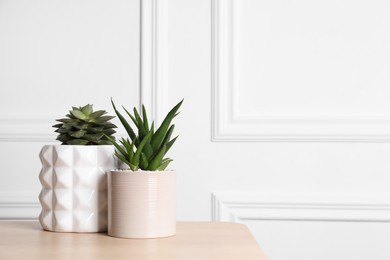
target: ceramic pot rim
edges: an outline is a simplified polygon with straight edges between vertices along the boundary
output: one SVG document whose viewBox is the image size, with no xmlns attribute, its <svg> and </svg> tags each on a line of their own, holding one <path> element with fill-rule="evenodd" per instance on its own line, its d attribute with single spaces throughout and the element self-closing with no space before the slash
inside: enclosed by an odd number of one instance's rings
<svg viewBox="0 0 390 260">
<path fill-rule="evenodd" d="M 83 147 L 87 148 L 92 147 L 113 147 L 113 145 L 67 145 L 57 144 L 54 144 L 50 145 L 43 145 L 43 147 Z"/>
<path fill-rule="evenodd" d="M 132 174 L 173 174 L 177 172 L 174 170 L 169 170 L 157 171 L 141 170 L 133 171 L 129 169 L 117 169 L 113 170 L 107 171 L 112 174 L 127 174 L 125 175 Z"/>
</svg>

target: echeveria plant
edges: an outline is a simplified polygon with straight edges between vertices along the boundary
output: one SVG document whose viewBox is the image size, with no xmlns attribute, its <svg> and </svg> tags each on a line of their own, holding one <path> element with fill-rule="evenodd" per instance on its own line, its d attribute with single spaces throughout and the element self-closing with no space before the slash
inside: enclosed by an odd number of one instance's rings
<svg viewBox="0 0 390 260">
<path fill-rule="evenodd" d="M 73 107 L 66 116 L 68 118 L 56 119 L 60 123 L 52 126 L 57 129 L 54 131 L 60 135 L 55 139 L 61 141 L 63 145 L 107 145 L 112 143 L 108 139 L 114 139 L 113 135 L 116 131 L 112 129 L 117 127 L 109 121 L 115 117 L 105 115 L 107 112 L 103 110 L 93 111 L 93 105 L 89 104 L 82 107 Z"/>
</svg>

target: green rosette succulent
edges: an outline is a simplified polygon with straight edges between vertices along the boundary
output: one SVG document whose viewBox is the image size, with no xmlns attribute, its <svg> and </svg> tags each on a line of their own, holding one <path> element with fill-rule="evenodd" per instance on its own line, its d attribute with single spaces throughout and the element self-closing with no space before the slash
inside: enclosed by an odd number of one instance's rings
<svg viewBox="0 0 390 260">
<path fill-rule="evenodd" d="M 114 139 L 113 134 L 117 132 L 113 129 L 118 127 L 109 121 L 116 116 L 108 116 L 106 111 L 103 110 L 93 111 L 93 105 L 88 104 L 82 107 L 73 107 L 66 116 L 65 118 L 55 120 L 61 123 L 52 126 L 57 129 L 54 131 L 60 135 L 55 139 L 63 143 L 61 145 L 110 145 L 111 143 L 108 138 Z"/>
</svg>

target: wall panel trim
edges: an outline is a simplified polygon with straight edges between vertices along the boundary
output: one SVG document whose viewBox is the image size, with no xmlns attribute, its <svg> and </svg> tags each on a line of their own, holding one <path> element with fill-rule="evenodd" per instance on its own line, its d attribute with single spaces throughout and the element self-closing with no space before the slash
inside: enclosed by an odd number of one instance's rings
<svg viewBox="0 0 390 260">
<path fill-rule="evenodd" d="M 151 119 L 158 123 L 161 118 L 163 110 L 163 101 L 166 83 L 165 70 L 168 59 L 167 47 L 165 44 L 167 35 L 166 8 L 165 0 L 146 0 L 141 2 L 141 19 L 140 24 L 141 28 L 140 41 L 141 41 L 140 48 L 141 48 L 140 69 L 141 73 L 140 78 L 140 103 L 144 104 Z"/>
<path fill-rule="evenodd" d="M 321 194 L 317 193 L 297 194 L 279 193 L 227 191 L 212 192 L 212 221 L 244 222 L 246 220 L 262 221 L 266 220 L 307 221 L 325 221 L 348 222 L 390 222 L 390 194 L 374 194 L 370 195 L 354 194 Z"/>
<path fill-rule="evenodd" d="M 37 202 L 38 198 L 38 194 L 27 194 L 24 192 L 11 191 L 7 192 L 0 192 L 0 220 L 3 219 L 37 219 L 40 213 L 41 207 L 39 202 Z"/>
<path fill-rule="evenodd" d="M 234 74 L 233 63 L 234 50 L 232 42 L 234 38 L 234 5 L 240 1 L 228 0 L 211 0 L 212 29 L 211 56 L 212 65 L 211 78 L 212 91 L 211 96 L 212 107 L 211 140 L 215 142 L 328 142 L 390 142 L 390 115 L 381 114 L 369 116 L 361 115 L 332 115 L 328 116 L 320 115 L 308 116 L 304 115 L 260 116 L 246 115 L 240 112 L 234 101 L 234 93 L 239 91 L 238 86 L 234 86 Z"/>
<path fill-rule="evenodd" d="M 55 142 L 56 135 L 55 135 L 54 131 L 48 132 L 53 124 L 53 118 L 58 118 L 55 116 L 44 116 L 38 117 L 33 115 L 13 116 L 4 116 L 0 116 L 0 142 Z"/>
</svg>

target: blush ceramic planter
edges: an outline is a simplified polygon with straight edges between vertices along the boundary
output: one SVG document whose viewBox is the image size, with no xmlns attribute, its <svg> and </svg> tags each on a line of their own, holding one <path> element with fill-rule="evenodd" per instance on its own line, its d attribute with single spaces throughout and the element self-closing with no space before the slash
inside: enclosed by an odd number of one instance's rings
<svg viewBox="0 0 390 260">
<path fill-rule="evenodd" d="M 42 164 L 42 168 L 39 178 L 42 185 L 42 189 L 39 198 L 42 208 L 39 220 L 43 228 L 48 231 L 69 232 L 103 232 L 107 231 L 107 179 L 106 172 L 117 167 L 117 159 L 113 157 L 114 147 L 109 145 L 83 146 L 61 145 L 45 145 L 40 152 L 40 159 Z"/>
<path fill-rule="evenodd" d="M 122 171 L 110 171 L 108 174 L 108 235 L 123 238 L 156 238 L 174 236 L 176 233 L 176 173 L 173 171 L 137 171 L 126 170 Z"/>
</svg>

